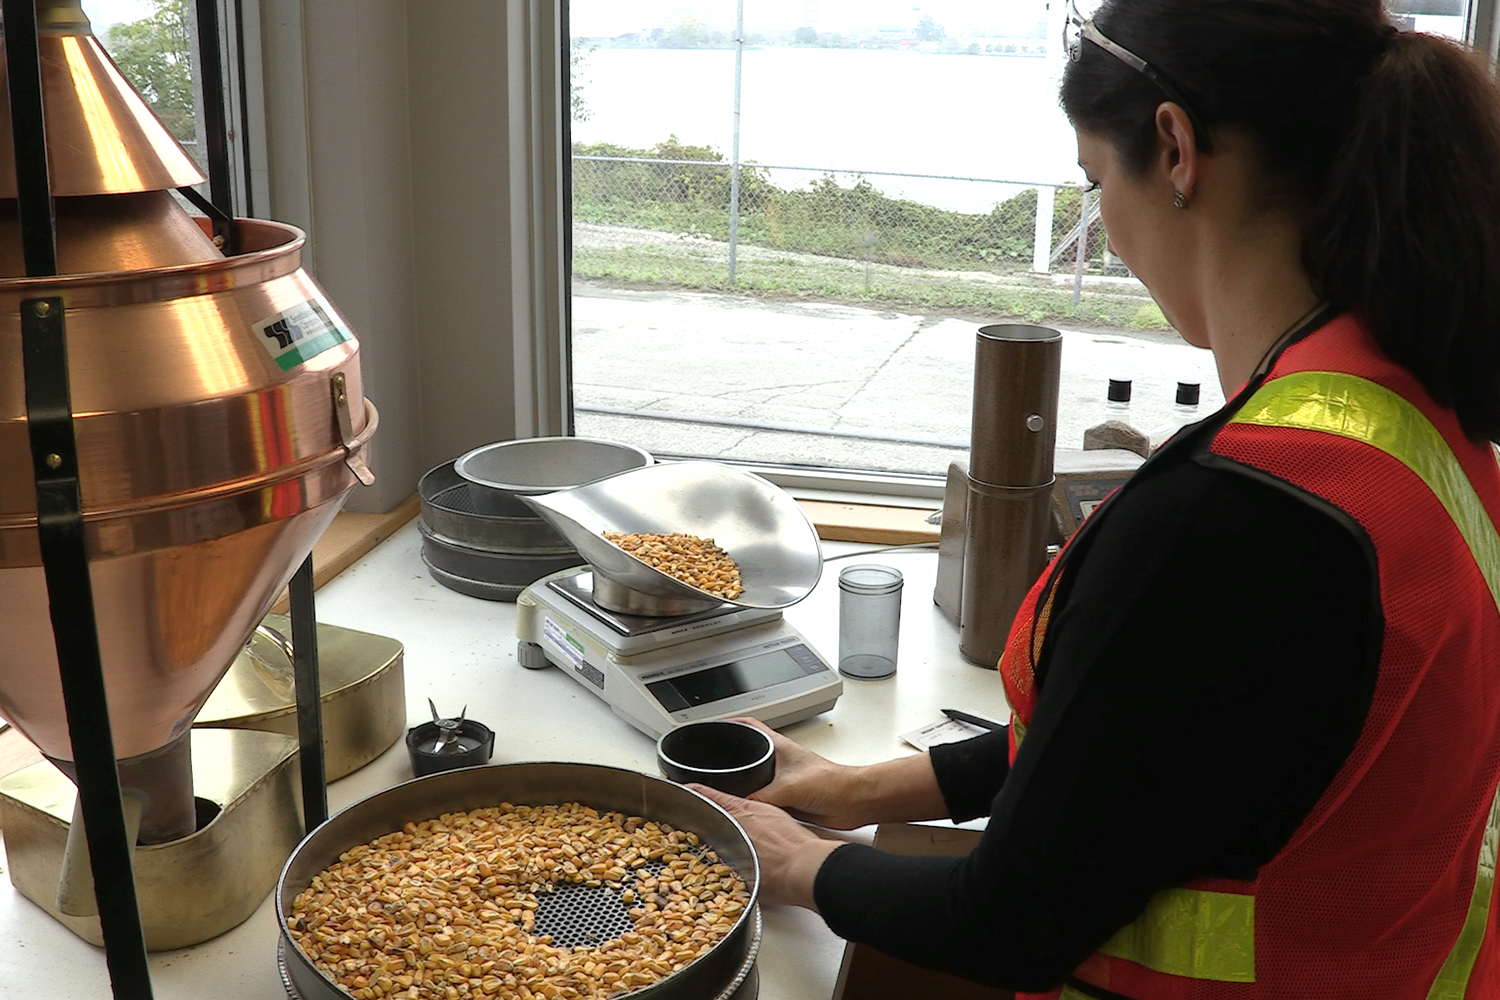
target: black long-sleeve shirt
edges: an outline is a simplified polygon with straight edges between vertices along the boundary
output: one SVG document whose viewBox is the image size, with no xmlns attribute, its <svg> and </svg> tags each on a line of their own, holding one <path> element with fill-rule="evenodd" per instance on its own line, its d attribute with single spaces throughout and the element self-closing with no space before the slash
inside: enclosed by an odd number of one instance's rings
<svg viewBox="0 0 1500 1000">
<path fill-rule="evenodd" d="M 1010 989 L 1051 989 L 1144 907 L 1152 893 L 1200 877 L 1250 879 L 1288 840 L 1351 752 L 1372 700 L 1378 657 L 1379 616 L 1370 561 L 1355 536 L 1325 512 L 1282 490 L 1230 471 L 1184 461 L 1141 471 L 1062 575 L 1039 671 L 1040 699 L 1014 770 L 1009 768 L 1003 732 L 932 750 L 931 759 L 953 819 L 991 815 L 980 845 L 964 858 L 903 857 L 856 845 L 841 847 L 821 866 L 814 889 L 817 906 L 835 933 L 904 959 Z M 1071 698 L 1048 698 L 1052 688 L 1077 689 Z"/>
</svg>

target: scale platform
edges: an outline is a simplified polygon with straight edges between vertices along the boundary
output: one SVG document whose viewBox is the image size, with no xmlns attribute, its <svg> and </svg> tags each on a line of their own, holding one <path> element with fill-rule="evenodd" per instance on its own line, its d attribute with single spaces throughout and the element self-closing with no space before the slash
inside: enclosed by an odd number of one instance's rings
<svg viewBox="0 0 1500 1000">
<path fill-rule="evenodd" d="M 624 614 L 602 608 L 593 599 L 593 573 L 588 568 L 567 570 L 542 578 L 523 591 L 517 603 L 518 661 L 536 670 L 553 664 L 610 705 L 614 712 L 654 739 L 683 723 L 750 716 L 776 728 L 831 710 L 842 691 L 842 681 L 801 634 L 785 621 L 780 609 L 725 605 L 675 617 L 652 617 Z"/>
</svg>

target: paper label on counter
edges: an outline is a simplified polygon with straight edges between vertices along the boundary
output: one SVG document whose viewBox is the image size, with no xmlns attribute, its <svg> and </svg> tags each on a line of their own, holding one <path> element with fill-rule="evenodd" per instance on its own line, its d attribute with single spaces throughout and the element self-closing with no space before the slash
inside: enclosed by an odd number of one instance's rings
<svg viewBox="0 0 1500 1000">
<path fill-rule="evenodd" d="M 987 733 L 989 730 L 952 719 L 945 719 L 902 735 L 901 740 L 919 750 L 926 750 L 939 745 L 967 740 Z"/>
<path fill-rule="evenodd" d="M 331 318 L 329 311 L 321 301 L 312 299 L 257 322 L 253 326 L 262 344 L 282 371 L 288 371 L 327 350 L 352 339 L 352 335 Z"/>
<path fill-rule="evenodd" d="M 600 690 L 604 689 L 604 673 L 585 661 L 582 645 L 565 631 L 554 619 L 543 616 L 543 630 L 544 636 L 570 664 L 573 670 Z"/>
</svg>

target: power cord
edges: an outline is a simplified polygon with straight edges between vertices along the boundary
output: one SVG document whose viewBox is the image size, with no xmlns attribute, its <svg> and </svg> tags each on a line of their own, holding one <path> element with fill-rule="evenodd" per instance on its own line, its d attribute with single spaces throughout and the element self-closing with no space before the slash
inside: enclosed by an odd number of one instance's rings
<svg viewBox="0 0 1500 1000">
<path fill-rule="evenodd" d="M 827 562 L 859 556 L 881 554 L 903 550 L 928 549 L 938 548 L 939 542 L 920 542 L 900 545 L 887 546 L 862 550 L 824 557 L 823 562 Z"/>
</svg>

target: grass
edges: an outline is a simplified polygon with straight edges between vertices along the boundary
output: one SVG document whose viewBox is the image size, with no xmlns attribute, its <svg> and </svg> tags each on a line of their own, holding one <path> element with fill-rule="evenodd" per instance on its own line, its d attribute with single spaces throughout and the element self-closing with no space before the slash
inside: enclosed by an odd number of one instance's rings
<svg viewBox="0 0 1500 1000">
<path fill-rule="evenodd" d="M 1023 270 L 1030 266 L 1039 191 L 1026 188 L 979 213 L 954 211 L 883 193 L 868 179 L 857 174 L 846 187 L 831 173 L 784 188 L 772 183 L 766 169 L 750 164 L 741 168 L 739 196 L 739 240 L 743 244 L 915 268 L 991 271 Z M 574 146 L 573 178 L 573 216 L 579 221 L 678 232 L 700 233 L 725 240 L 729 224 L 730 172 L 722 154 L 712 147 L 686 144 L 672 136 L 648 150 L 607 144 Z M 1066 187 L 1057 190 L 1053 210 L 1053 244 L 1059 243 L 1078 222 L 1081 191 Z M 1090 257 L 1103 251 L 1104 233 L 1097 225 L 1090 231 Z M 995 187 L 997 196 L 1014 188 Z"/>
<path fill-rule="evenodd" d="M 727 264 L 718 249 L 712 254 L 655 247 L 603 248 L 575 247 L 574 276 L 598 283 L 622 286 L 716 291 L 765 297 L 851 304 L 920 312 L 978 313 L 1034 323 L 1068 321 L 1144 330 L 1170 330 L 1156 303 L 1138 296 L 1088 290 L 1077 309 L 1073 308 L 1071 288 L 1028 285 L 1023 279 L 1009 282 L 990 276 L 974 278 L 833 258 L 751 255 L 739 261 L 735 287 L 727 284 Z"/>
<path fill-rule="evenodd" d="M 712 147 L 687 144 L 672 136 L 648 150 L 604 144 L 574 147 L 577 156 L 625 157 L 625 161 L 574 160 L 574 221 L 611 228 L 574 245 L 574 270 L 579 278 L 622 286 L 722 291 L 748 295 L 843 303 L 922 312 L 978 313 L 1030 322 L 1063 321 L 1148 330 L 1170 329 L 1156 304 L 1140 295 L 1091 288 L 1075 309 L 1070 288 L 1039 281 L 1029 273 L 1039 193 L 1027 188 L 983 213 L 962 213 L 885 195 L 862 176 L 845 188 L 831 174 L 785 189 L 771 183 L 765 170 L 752 165 L 742 168 L 738 238 L 741 249 L 736 284 L 728 286 L 725 242 L 728 237 L 729 174 L 722 154 Z M 1061 188 L 1054 203 L 1053 243 L 1060 243 L 1077 221 L 1082 199 L 1078 189 Z M 1104 233 L 1096 224 L 1089 232 L 1091 258 L 1103 255 Z M 638 242 L 642 229 L 656 234 Z"/>
<path fill-rule="evenodd" d="M 826 256 L 920 268 L 974 270 L 988 272 L 1026 270 L 1031 262 L 1036 193 L 1031 192 L 1031 210 L 1013 213 L 998 208 L 990 215 L 968 215 L 878 196 L 856 200 L 862 189 L 847 190 L 828 185 L 850 204 L 839 204 L 837 197 L 806 191 L 780 192 L 775 199 L 766 199 L 759 210 L 741 212 L 738 235 L 741 244 Z M 579 200 L 573 208 L 576 221 L 703 235 L 726 241 L 730 222 L 726 208 L 718 205 L 641 200 L 589 203 Z M 1059 217 L 1058 228 L 1067 220 Z"/>
</svg>

